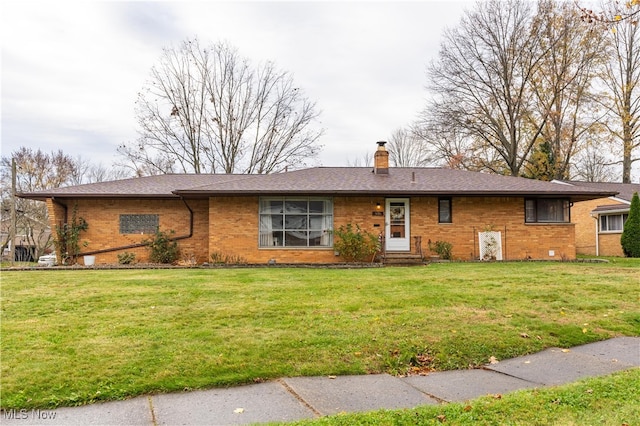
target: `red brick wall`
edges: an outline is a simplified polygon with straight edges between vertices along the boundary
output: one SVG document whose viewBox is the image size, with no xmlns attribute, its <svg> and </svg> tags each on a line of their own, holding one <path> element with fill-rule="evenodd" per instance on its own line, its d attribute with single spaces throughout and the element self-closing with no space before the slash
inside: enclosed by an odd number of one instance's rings
<svg viewBox="0 0 640 426">
<path fill-rule="evenodd" d="M 576 227 L 576 247 L 577 253 L 592 256 L 596 256 L 596 233 L 598 228 L 596 219 L 591 216 L 591 212 L 599 206 L 621 204 L 609 198 L 599 199 L 575 203 L 572 209 L 572 222 L 574 222 Z M 598 234 L 599 256 L 623 256 L 624 254 L 620 243 L 621 233 Z"/>
<path fill-rule="evenodd" d="M 411 235 L 421 235 L 423 243 L 423 250 L 428 250 L 428 240 L 434 242 L 440 240 L 452 243 L 453 247 L 452 254 L 455 259 L 470 260 L 479 258 L 479 250 L 478 233 L 486 230 L 501 231 L 503 260 L 542 259 L 560 260 L 564 258 L 571 259 L 575 258 L 574 228 L 573 224 L 524 224 L 524 199 L 516 197 L 452 197 L 452 223 L 438 224 L 438 199 L 434 197 L 413 197 L 411 201 Z M 552 257 L 549 250 L 554 252 Z"/>
<path fill-rule="evenodd" d="M 622 248 L 621 241 L 622 232 L 618 232 L 614 233 L 600 234 L 598 238 L 599 238 L 599 256 L 615 256 L 624 257 L 624 253 Z"/>
<path fill-rule="evenodd" d="M 534 259 L 574 259 L 576 254 L 574 224 L 524 224 L 524 199 L 517 197 L 480 197 L 474 198 L 452 197 L 453 224 L 438 224 L 438 197 L 411 197 L 411 236 L 421 236 L 423 251 L 427 254 L 428 241 L 444 240 L 452 243 L 454 259 L 469 260 L 479 257 L 478 232 L 490 229 L 502 232 L 503 259 L 507 260 Z M 210 261 L 212 253 L 243 259 L 250 263 L 266 263 L 272 259 L 279 263 L 329 263 L 342 261 L 331 248 L 286 249 L 280 248 L 259 248 L 258 224 L 259 197 L 213 197 L 202 200 L 187 200 L 194 213 L 194 236 L 179 242 L 183 255 L 194 255 L 199 263 Z M 90 226 L 80 239 L 89 243 L 86 251 L 101 250 L 139 243 L 150 235 L 120 235 L 119 230 L 119 214 L 160 214 L 160 230 L 176 230 L 176 236 L 187 235 L 189 231 L 189 212 L 181 200 L 111 199 L 79 199 L 78 204 L 78 215 L 85 218 Z M 372 215 L 378 202 L 384 211 L 384 197 L 334 197 L 334 229 L 349 223 L 360 225 L 362 229 L 378 234 L 384 232 L 384 217 Z M 148 255 L 146 248 L 137 248 L 97 254 L 96 263 L 117 263 L 117 254 L 124 251 L 135 252 L 139 261 L 147 261 Z M 52 222 L 62 215 L 63 208 L 48 201 L 49 212 Z M 70 216 L 73 201 L 66 201 Z"/>
<path fill-rule="evenodd" d="M 596 220 L 590 216 L 590 212 L 594 210 L 598 205 L 605 205 L 613 201 L 606 198 L 575 203 L 571 210 L 571 214 L 572 222 L 575 223 L 576 235 L 576 249 L 578 254 L 596 256 Z"/>
<path fill-rule="evenodd" d="M 52 199 L 47 199 L 46 203 L 48 214 L 48 220 L 52 235 L 55 241 L 57 234 L 57 228 L 65 223 L 67 219 L 66 216 L 66 210 L 64 206 L 56 202 Z M 59 259 L 61 259 L 61 255 L 55 247 L 54 248 L 55 252 Z"/>
<path fill-rule="evenodd" d="M 67 220 L 70 220 L 74 205 L 78 207 L 77 216 L 85 219 L 88 224 L 88 230 L 80 234 L 81 252 L 89 252 L 116 248 L 140 243 L 152 235 L 120 234 L 119 229 L 120 214 L 159 214 L 160 227 L 161 231 L 175 230 L 175 237 L 188 235 L 190 231 L 190 212 L 181 200 L 116 199 L 79 199 L 60 201 L 67 205 Z M 194 255 L 199 263 L 207 260 L 208 246 L 208 200 L 189 200 L 188 204 L 194 212 L 193 237 L 179 241 L 182 257 L 188 257 Z M 148 262 L 148 250 L 144 247 L 122 249 L 110 252 L 96 254 L 96 263 L 117 263 L 117 255 L 126 251 L 136 254 L 136 259 L 140 262 Z M 49 210 L 50 222 L 62 221 L 64 208 L 49 201 L 47 205 Z"/>
<path fill-rule="evenodd" d="M 574 224 L 524 224 L 524 198 L 487 197 L 469 198 L 452 197 L 453 224 L 438 224 L 438 197 L 411 197 L 411 236 L 421 236 L 425 255 L 429 241 L 445 240 L 453 244 L 453 258 L 467 260 L 479 258 L 478 232 L 490 229 L 502 232 L 503 260 L 546 259 L 558 260 L 575 258 Z M 210 199 L 210 222 L 212 226 L 209 242 L 210 251 L 229 256 L 239 256 L 251 263 L 265 263 L 274 258 L 279 263 L 312 262 L 320 263 L 341 261 L 334 253 L 333 249 L 320 248 L 298 249 L 258 248 L 258 197 L 215 197 Z M 334 197 L 334 228 L 350 223 L 359 225 L 363 229 L 376 234 L 384 232 L 384 217 L 373 216 L 372 212 L 376 210 L 376 202 L 384 206 L 384 197 Z M 229 216 L 229 212 L 235 212 L 228 223 L 220 221 L 215 218 Z"/>
</svg>

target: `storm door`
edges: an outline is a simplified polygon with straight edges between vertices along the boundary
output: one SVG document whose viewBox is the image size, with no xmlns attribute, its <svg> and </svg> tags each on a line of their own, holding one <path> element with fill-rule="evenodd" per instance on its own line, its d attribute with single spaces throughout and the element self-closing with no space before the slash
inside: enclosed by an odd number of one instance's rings
<svg viewBox="0 0 640 426">
<path fill-rule="evenodd" d="M 390 198 L 386 199 L 385 220 L 385 233 L 386 251 L 410 251 L 410 215 L 409 209 L 410 203 L 408 198 Z"/>
</svg>

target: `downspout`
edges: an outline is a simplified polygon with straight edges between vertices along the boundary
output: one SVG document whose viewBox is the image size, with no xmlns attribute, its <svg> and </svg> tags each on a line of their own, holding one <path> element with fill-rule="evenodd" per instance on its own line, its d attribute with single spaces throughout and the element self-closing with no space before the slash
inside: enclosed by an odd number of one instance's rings
<svg viewBox="0 0 640 426">
<path fill-rule="evenodd" d="M 507 227 L 505 224 L 504 229 L 504 239 L 503 256 L 503 260 L 505 261 L 509 260 L 507 258 Z"/>
<path fill-rule="evenodd" d="M 77 254 L 78 256 L 99 254 L 117 251 L 143 247 L 148 245 L 145 243 L 136 243 L 128 245 L 85 252 Z M 185 206 L 189 211 L 189 234 L 181 236 L 170 238 L 170 241 L 177 241 L 191 238 L 193 236 L 194 224 L 194 213 L 183 197 L 179 197 Z"/>
<path fill-rule="evenodd" d="M 596 257 L 599 257 L 599 218 L 597 214 L 596 216 L 592 216 L 593 219 L 595 219 L 595 243 L 596 253 Z"/>
<path fill-rule="evenodd" d="M 193 236 L 194 226 L 194 213 L 193 211 L 187 203 L 184 197 L 180 196 L 181 201 L 182 201 L 185 206 L 189 211 L 189 234 L 187 235 L 173 238 L 174 241 L 191 238 Z"/>
</svg>

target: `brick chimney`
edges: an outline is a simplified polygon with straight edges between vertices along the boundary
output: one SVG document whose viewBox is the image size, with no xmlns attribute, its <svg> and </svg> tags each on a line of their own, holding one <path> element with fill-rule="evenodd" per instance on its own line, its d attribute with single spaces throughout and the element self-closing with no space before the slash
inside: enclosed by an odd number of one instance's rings
<svg viewBox="0 0 640 426">
<path fill-rule="evenodd" d="M 378 141 L 377 143 L 378 147 L 375 153 L 374 158 L 374 173 L 376 174 L 389 175 L 389 154 L 385 147 L 386 141 Z"/>
</svg>

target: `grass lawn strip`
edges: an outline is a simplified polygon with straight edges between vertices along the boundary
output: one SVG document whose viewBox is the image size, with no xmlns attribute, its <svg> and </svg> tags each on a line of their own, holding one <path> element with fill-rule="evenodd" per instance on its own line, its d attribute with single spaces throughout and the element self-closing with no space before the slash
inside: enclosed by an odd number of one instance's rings
<svg viewBox="0 0 640 426">
<path fill-rule="evenodd" d="M 235 269 L 36 271 L 2 272 L 2 408 L 49 408 L 118 399 L 147 393 L 168 392 L 240 384 L 280 377 L 378 373 L 405 374 L 410 371 L 460 369 L 487 363 L 490 357 L 504 359 L 536 352 L 548 347 L 570 347 L 620 335 L 640 336 L 640 313 L 638 307 L 638 281 L 640 261 L 625 260 L 608 264 L 552 263 L 466 263 L 434 264 L 427 267 L 342 270 L 326 269 Z"/>
</svg>

